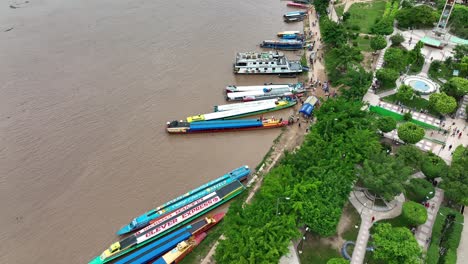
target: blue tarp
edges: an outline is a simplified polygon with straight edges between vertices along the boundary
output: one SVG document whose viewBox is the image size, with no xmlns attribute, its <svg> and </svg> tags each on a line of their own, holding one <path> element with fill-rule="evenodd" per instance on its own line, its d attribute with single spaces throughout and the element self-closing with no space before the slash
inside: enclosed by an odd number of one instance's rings
<svg viewBox="0 0 468 264">
<path fill-rule="evenodd" d="M 313 111 L 314 107 L 314 106 L 308 103 L 307 103 L 303 105 L 300 110 L 299 113 L 301 113 L 308 117 L 310 117 Z"/>
</svg>

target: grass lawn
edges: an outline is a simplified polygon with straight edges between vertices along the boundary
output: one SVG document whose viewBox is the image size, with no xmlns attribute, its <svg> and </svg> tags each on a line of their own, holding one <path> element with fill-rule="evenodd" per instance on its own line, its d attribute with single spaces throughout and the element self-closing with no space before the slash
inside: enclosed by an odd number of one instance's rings
<svg viewBox="0 0 468 264">
<path fill-rule="evenodd" d="M 426 110 L 428 110 L 430 114 L 438 118 L 439 114 L 439 113 L 429 107 L 429 101 L 424 99 L 420 97 L 414 96 L 412 100 L 408 102 L 407 101 L 404 105 L 410 108 L 415 109 L 418 111 L 421 109 Z M 383 101 L 393 103 L 397 102 L 396 94 L 395 94 L 382 98 Z"/>
<path fill-rule="evenodd" d="M 385 8 L 385 1 L 377 1 L 369 3 L 358 3 L 352 4 L 349 11 L 351 15 L 349 19 L 345 23 L 345 27 L 350 28 L 353 32 L 370 33 L 370 28 L 375 22 L 377 18 L 381 18 L 384 12 Z M 358 31 L 356 28 L 356 26 L 360 28 Z"/>
<path fill-rule="evenodd" d="M 378 106 L 370 106 L 369 110 L 379 115 L 384 116 L 388 116 L 392 118 L 398 122 L 399 121 L 403 121 L 403 115 L 394 112 Z M 439 130 L 439 127 L 434 126 L 430 124 L 428 124 L 418 120 L 412 119 L 410 122 L 422 127 L 422 128 L 427 129 Z"/>
<path fill-rule="evenodd" d="M 306 233 L 306 239 L 303 245 L 299 245 L 298 248 L 300 251 L 302 246 L 302 254 L 300 254 L 300 262 L 302 263 L 325 264 L 331 258 L 341 258 L 340 253 L 335 249 L 325 244 L 320 242 L 319 237 L 315 235 L 315 236 L 309 233 Z"/>
<path fill-rule="evenodd" d="M 362 51 L 366 51 L 369 52 L 373 51 L 370 46 L 370 38 L 366 39 L 364 37 L 360 36 L 355 40 L 358 44 L 358 49 L 359 47 Z"/>
<path fill-rule="evenodd" d="M 337 14 L 337 15 L 339 18 L 343 15 L 344 11 L 344 9 L 345 5 L 338 5 L 340 6 L 335 6 L 335 10 Z"/>
<path fill-rule="evenodd" d="M 350 222 L 349 226 L 344 231 L 341 236 L 344 240 L 349 241 L 356 241 L 358 235 L 360 223 L 361 223 L 361 219 L 359 214 L 356 210 L 352 204 L 348 203 L 348 204 L 345 208 L 343 213 L 349 216 Z M 356 229 L 355 226 L 359 226 Z"/>
</svg>

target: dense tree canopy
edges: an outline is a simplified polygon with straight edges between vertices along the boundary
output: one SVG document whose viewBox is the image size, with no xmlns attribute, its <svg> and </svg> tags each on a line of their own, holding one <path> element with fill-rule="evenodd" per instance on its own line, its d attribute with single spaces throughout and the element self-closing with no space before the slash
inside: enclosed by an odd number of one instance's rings
<svg viewBox="0 0 468 264">
<path fill-rule="evenodd" d="M 417 264 L 421 263 L 421 255 L 422 251 L 410 230 L 404 227 L 393 227 L 387 223 L 382 224 L 377 224 L 374 230 L 373 237 L 375 249 L 373 255 L 376 260 L 380 260 L 389 264 L 399 264 L 403 263 L 408 264 Z"/>
<path fill-rule="evenodd" d="M 432 183 L 431 183 L 425 179 L 416 178 L 412 178 L 409 183 L 405 185 L 406 194 L 406 198 L 414 201 L 419 203 L 428 199 L 431 199 L 435 194 L 435 189 Z"/>
<path fill-rule="evenodd" d="M 405 29 L 410 28 L 425 28 L 432 27 L 434 23 L 438 21 L 438 16 L 436 12 L 430 7 L 425 5 L 420 5 L 415 7 L 400 9 L 395 17 L 398 21 L 398 26 Z"/>
<path fill-rule="evenodd" d="M 407 180 L 411 172 L 411 169 L 405 166 L 402 160 L 397 159 L 382 152 L 382 153 L 377 154 L 365 161 L 362 166 L 358 171 L 358 176 L 364 186 L 368 188 L 371 192 L 379 195 L 388 201 L 393 200 L 394 197 L 404 191 L 404 187 L 403 183 Z"/>
<path fill-rule="evenodd" d="M 453 77 L 447 82 L 443 85 L 442 90 L 444 92 L 448 95 L 457 98 L 459 98 L 463 96 L 468 93 L 468 80 L 464 78 L 458 77 Z"/>
<path fill-rule="evenodd" d="M 424 173 L 426 177 L 430 179 L 434 179 L 438 177 L 442 177 L 446 175 L 448 167 L 444 160 L 438 156 L 432 153 L 430 153 L 426 156 L 425 157 L 421 167 L 422 172 Z"/>
<path fill-rule="evenodd" d="M 381 118 L 377 119 L 377 125 L 378 129 L 384 133 L 387 133 L 395 129 L 397 124 L 395 120 L 393 118 L 389 117 L 379 117 Z"/>
<path fill-rule="evenodd" d="M 375 122 L 368 112 L 362 111 L 362 102 L 352 102 L 341 99 L 334 100 L 330 99 L 325 102 L 316 113 L 317 121 L 310 131 L 300 149 L 293 153 L 287 153 L 279 165 L 266 175 L 261 189 L 255 196 L 251 204 L 242 207 L 240 201 L 231 206 L 225 219 L 225 240 L 220 241 L 215 256 L 218 263 L 277 263 L 281 255 L 285 254 L 290 239 L 298 236 L 297 223 L 301 226 L 306 225 L 315 233 L 321 236 L 329 236 L 336 233 L 336 228 L 353 184 L 356 180 L 355 164 L 362 162 L 381 150 L 374 127 Z M 278 202 L 278 197 L 291 197 L 288 201 Z M 280 214 L 275 213 L 277 203 Z"/>
<path fill-rule="evenodd" d="M 384 55 L 384 60 L 386 64 L 385 67 L 392 68 L 398 71 L 403 71 L 408 63 L 407 62 L 406 51 L 400 48 L 394 48 L 392 47 L 387 49 Z"/>
<path fill-rule="evenodd" d="M 406 165 L 411 167 L 417 170 L 419 170 L 424 159 L 424 155 L 423 152 L 416 147 L 412 145 L 406 145 L 398 148 L 398 151 L 396 155 L 399 159 L 403 160 L 403 161 Z"/>
<path fill-rule="evenodd" d="M 443 179 L 442 184 L 443 189 L 444 187 L 445 194 L 448 198 L 460 204 L 468 205 L 468 148 L 461 145 L 455 149 L 452 158 L 452 163 L 449 169 L 447 175 Z"/>
<path fill-rule="evenodd" d="M 406 143 L 413 144 L 415 144 L 420 141 L 424 137 L 425 133 L 424 129 L 412 123 L 408 122 L 406 122 L 398 127 L 398 137 Z"/>
<path fill-rule="evenodd" d="M 392 46 L 398 46 L 402 44 L 405 40 L 402 34 L 401 33 L 397 33 L 397 34 L 391 36 L 390 39 L 392 43 Z"/>
<path fill-rule="evenodd" d="M 429 100 L 429 104 L 437 111 L 442 114 L 448 114 L 453 112 L 456 110 L 457 104 L 456 100 L 452 97 L 443 92 L 439 93 L 435 93 L 430 95 Z"/>
<path fill-rule="evenodd" d="M 345 29 L 343 25 L 330 20 L 326 15 L 325 17 L 321 18 L 320 21 L 320 25 L 322 37 L 323 42 L 328 45 L 335 46 L 340 46 L 346 43 L 347 39 L 347 34 Z"/>
<path fill-rule="evenodd" d="M 395 87 L 395 82 L 398 78 L 399 77 L 399 73 L 396 70 L 387 68 L 382 68 L 376 71 L 376 78 L 381 82 L 382 86 L 388 88 Z"/>
<path fill-rule="evenodd" d="M 385 48 L 387 44 L 385 37 L 379 35 L 372 38 L 371 37 L 370 44 L 371 48 L 375 51 L 380 50 Z"/>
<path fill-rule="evenodd" d="M 466 45 L 456 45 L 454 49 L 453 50 L 453 56 L 457 61 L 461 61 L 463 57 L 468 56 L 468 44 L 464 44 Z"/>
<path fill-rule="evenodd" d="M 426 209 L 422 204 L 411 201 L 408 201 L 403 204 L 402 212 L 402 216 L 409 226 L 417 226 L 421 225 L 425 223 L 427 219 L 427 211 Z"/>
<path fill-rule="evenodd" d="M 463 5 L 455 5 L 450 18 L 450 32 L 462 38 L 467 39 L 468 39 L 468 7 Z"/>
<path fill-rule="evenodd" d="M 414 91 L 411 86 L 403 84 L 398 88 L 398 90 L 396 94 L 396 98 L 400 101 L 406 103 L 404 102 L 409 102 L 412 98 L 414 94 Z"/>
</svg>

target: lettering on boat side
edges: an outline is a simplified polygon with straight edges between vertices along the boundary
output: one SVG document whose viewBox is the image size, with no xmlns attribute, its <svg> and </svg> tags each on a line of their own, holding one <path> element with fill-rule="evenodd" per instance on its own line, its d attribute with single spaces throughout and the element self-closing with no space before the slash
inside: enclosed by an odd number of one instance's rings
<svg viewBox="0 0 468 264">
<path fill-rule="evenodd" d="M 180 222 L 195 215 L 219 202 L 221 199 L 217 196 L 216 196 L 211 199 L 206 201 L 202 204 L 197 206 L 189 211 L 167 222 L 148 232 L 144 235 L 137 238 L 137 243 L 141 243 L 154 236 L 161 233 Z"/>
<path fill-rule="evenodd" d="M 135 235 L 140 235 L 153 228 L 159 224 L 177 215 L 190 208 L 203 201 L 208 199 L 214 195 L 215 195 L 215 193 L 211 193 L 202 198 L 195 201 L 183 207 L 179 208 L 179 209 L 164 216 L 156 220 L 146 227 L 136 232 Z"/>
</svg>

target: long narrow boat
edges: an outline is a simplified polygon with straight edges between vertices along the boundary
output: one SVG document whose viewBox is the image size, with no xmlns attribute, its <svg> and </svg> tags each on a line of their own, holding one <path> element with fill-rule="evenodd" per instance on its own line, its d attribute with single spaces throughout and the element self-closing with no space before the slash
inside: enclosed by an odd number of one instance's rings
<svg viewBox="0 0 468 264">
<path fill-rule="evenodd" d="M 236 109 L 227 111 L 217 112 L 210 113 L 187 117 L 187 122 L 192 123 L 190 122 L 205 121 L 221 119 L 234 119 L 254 115 L 275 111 L 276 111 L 294 106 L 298 102 L 294 100 L 280 100 L 270 105 L 264 105 L 248 107 L 241 109 Z"/>
<path fill-rule="evenodd" d="M 237 92 L 257 91 L 272 90 L 290 88 L 294 88 L 299 85 L 302 86 L 301 82 L 296 84 L 269 84 L 250 86 L 243 86 L 229 85 L 225 87 L 225 89 L 226 93 Z"/>
<path fill-rule="evenodd" d="M 237 131 L 256 130 L 263 129 L 278 128 L 283 127 L 288 125 L 288 121 L 280 119 L 246 119 L 244 120 L 225 120 L 205 121 L 193 122 L 191 123 L 187 122 L 173 121 L 168 123 L 167 130 L 168 133 L 179 134 L 196 133 L 219 132 Z"/>
<path fill-rule="evenodd" d="M 196 222 L 181 228 L 139 249 L 115 262 L 114 264 L 143 264 L 155 260 L 174 248 L 180 243 L 190 238 L 201 234 L 210 229 L 222 220 L 225 214 L 226 213 L 219 213 L 212 216 L 208 216 Z"/>
<path fill-rule="evenodd" d="M 161 257 L 153 262 L 151 263 L 154 264 L 174 264 L 178 263 L 188 254 L 196 247 L 206 238 L 207 234 L 203 232 L 180 243 L 173 249 L 165 254 Z"/>
<path fill-rule="evenodd" d="M 232 182 L 237 180 L 241 181 L 247 178 L 250 173 L 250 170 L 248 166 L 242 166 L 231 171 L 220 177 L 194 189 L 155 208 L 135 218 L 127 225 L 121 228 L 116 234 L 121 235 L 137 230 L 146 226 L 153 220 L 163 216 L 168 213 L 199 199 L 204 196 L 225 186 Z"/>
<path fill-rule="evenodd" d="M 106 263 L 145 245 L 171 232 L 181 226 L 227 202 L 244 191 L 245 187 L 238 181 L 236 181 L 196 201 L 157 220 L 153 220 L 151 224 L 120 241 L 114 243 L 99 256 L 96 257 L 88 263 L 92 264 L 97 264 Z"/>
<path fill-rule="evenodd" d="M 275 49 L 280 50 L 298 50 L 302 49 L 304 45 L 302 41 L 296 40 L 264 40 L 260 45 L 261 48 Z"/>
<path fill-rule="evenodd" d="M 282 32 L 278 32 L 277 35 L 279 37 L 281 37 L 285 35 L 299 35 L 302 33 L 299 31 L 280 31 Z"/>
<path fill-rule="evenodd" d="M 288 1 L 287 6 L 292 7 L 306 9 L 310 8 L 309 7 L 308 5 L 294 2 L 289 2 Z"/>
<path fill-rule="evenodd" d="M 285 96 L 290 96 L 293 94 L 298 93 L 305 92 L 305 89 L 299 88 L 301 89 L 289 88 L 280 88 L 272 90 L 274 89 L 265 91 L 259 90 L 255 91 L 251 91 L 231 93 L 226 94 L 226 100 L 229 101 L 247 101 L 262 100 L 275 98 Z"/>
<path fill-rule="evenodd" d="M 291 12 L 288 12 L 282 16 L 285 18 L 290 18 L 303 17 L 307 15 L 307 12 L 303 11 L 295 11 Z"/>
<path fill-rule="evenodd" d="M 227 111 L 237 109 L 254 106 L 266 104 L 270 104 L 275 102 L 279 99 L 268 99 L 266 100 L 254 101 L 238 103 L 228 104 L 214 106 L 214 111 L 217 112 Z"/>
<path fill-rule="evenodd" d="M 282 39 L 287 39 L 291 40 L 296 39 L 294 40 L 299 40 L 303 41 L 304 40 L 304 36 L 300 34 L 285 34 L 280 37 Z"/>
</svg>

